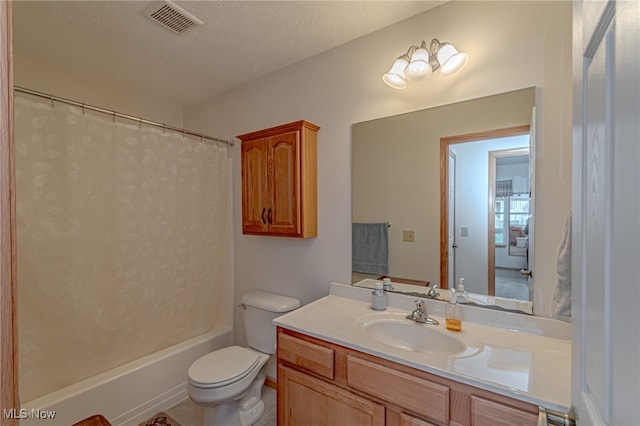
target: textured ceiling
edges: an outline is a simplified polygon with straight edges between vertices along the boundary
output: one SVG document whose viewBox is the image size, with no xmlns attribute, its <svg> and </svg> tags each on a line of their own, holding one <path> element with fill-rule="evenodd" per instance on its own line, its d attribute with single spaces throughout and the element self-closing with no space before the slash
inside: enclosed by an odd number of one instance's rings
<svg viewBox="0 0 640 426">
<path fill-rule="evenodd" d="M 414 15 L 443 3 L 439 1 L 177 1 L 178 5 L 204 22 L 202 26 L 196 27 L 179 36 L 145 17 L 142 11 L 153 1 L 15 1 L 13 12 L 14 53 L 36 59 L 115 85 L 157 95 L 182 105 L 192 104 L 254 80 L 287 66 Z"/>
</svg>

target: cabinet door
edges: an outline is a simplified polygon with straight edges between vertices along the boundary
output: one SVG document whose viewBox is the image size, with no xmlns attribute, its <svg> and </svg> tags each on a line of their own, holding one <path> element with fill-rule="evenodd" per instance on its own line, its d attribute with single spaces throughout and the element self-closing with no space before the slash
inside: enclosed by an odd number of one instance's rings
<svg viewBox="0 0 640 426">
<path fill-rule="evenodd" d="M 267 232 L 268 228 L 268 175 L 267 171 L 268 161 L 268 153 L 266 139 L 258 139 L 258 140 L 242 143 L 241 159 L 242 179 L 242 203 L 243 233 L 254 233 Z"/>
<path fill-rule="evenodd" d="M 275 234 L 300 234 L 300 165 L 299 155 L 300 149 L 299 131 L 294 131 L 268 138 L 269 160 L 269 191 L 270 197 L 267 215 L 269 224 L 269 232 Z"/>
<path fill-rule="evenodd" d="M 405 413 L 401 413 L 400 418 L 400 426 L 437 426 L 432 423 L 426 421 Z"/>
<path fill-rule="evenodd" d="M 384 426 L 385 418 L 385 408 L 381 405 L 350 393 L 344 389 L 286 367 L 280 366 L 279 381 L 283 380 L 279 387 L 283 394 L 279 396 L 278 417 L 278 425 L 283 426 L 325 426 L 338 425 L 361 426 Z"/>
<path fill-rule="evenodd" d="M 538 417 L 537 413 L 525 412 L 513 407 L 472 395 L 471 398 L 471 426 L 536 426 L 538 423 Z"/>
</svg>

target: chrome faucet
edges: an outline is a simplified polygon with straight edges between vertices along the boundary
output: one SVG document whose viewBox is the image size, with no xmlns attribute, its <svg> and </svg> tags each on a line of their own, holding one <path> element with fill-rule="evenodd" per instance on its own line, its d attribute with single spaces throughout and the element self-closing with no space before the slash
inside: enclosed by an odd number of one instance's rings
<svg viewBox="0 0 640 426">
<path fill-rule="evenodd" d="M 438 285 L 439 284 L 435 283 L 428 287 L 429 289 L 426 294 L 426 297 L 431 299 L 435 299 L 439 297 L 440 295 L 438 291 L 437 292 Z"/>
<path fill-rule="evenodd" d="M 432 325 L 437 325 L 440 323 L 434 319 L 429 317 L 427 312 L 426 301 L 418 299 L 413 302 L 416 303 L 416 309 L 409 314 L 406 318 L 412 320 L 416 322 L 421 323 Z"/>
</svg>

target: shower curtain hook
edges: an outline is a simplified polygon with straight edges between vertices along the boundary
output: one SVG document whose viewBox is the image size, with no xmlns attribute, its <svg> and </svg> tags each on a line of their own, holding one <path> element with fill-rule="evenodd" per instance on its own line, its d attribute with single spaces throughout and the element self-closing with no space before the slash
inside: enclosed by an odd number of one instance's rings
<svg viewBox="0 0 640 426">
<path fill-rule="evenodd" d="M 53 108 L 55 107 L 54 103 L 54 99 L 53 95 L 50 95 L 51 107 Z"/>
<path fill-rule="evenodd" d="M 82 103 L 82 114 L 85 115 L 85 103 Z"/>
<path fill-rule="evenodd" d="M 200 137 L 200 143 L 203 143 L 204 134 L 201 134 Z"/>
<path fill-rule="evenodd" d="M 143 128 L 142 127 L 142 119 L 140 116 L 139 121 L 139 129 Z"/>
<path fill-rule="evenodd" d="M 162 133 L 165 134 L 166 132 L 166 124 L 167 123 L 163 124 L 163 128 Z"/>
<path fill-rule="evenodd" d="M 185 131 L 186 133 L 185 129 L 183 129 L 182 134 L 182 139 L 186 138 L 185 137 Z"/>
<path fill-rule="evenodd" d="M 115 110 L 111 113 L 113 114 L 112 117 L 113 123 L 117 122 L 116 121 L 116 112 Z"/>
</svg>

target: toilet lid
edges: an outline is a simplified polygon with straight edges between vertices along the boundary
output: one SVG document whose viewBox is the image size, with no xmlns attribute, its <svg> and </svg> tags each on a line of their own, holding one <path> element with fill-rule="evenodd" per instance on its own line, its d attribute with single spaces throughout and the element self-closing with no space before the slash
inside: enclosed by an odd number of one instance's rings
<svg viewBox="0 0 640 426">
<path fill-rule="evenodd" d="M 201 357 L 192 364 L 188 371 L 188 375 L 190 380 L 194 385 L 204 387 L 216 387 L 225 385 L 239 380 L 248 374 L 259 361 L 257 353 L 249 349 L 238 346 L 233 346 L 217 350 Z"/>
</svg>

